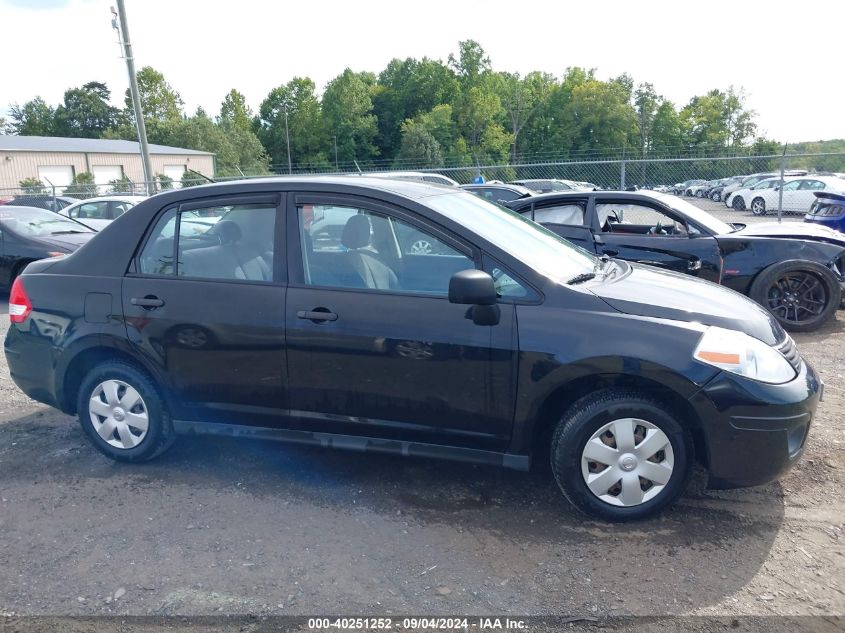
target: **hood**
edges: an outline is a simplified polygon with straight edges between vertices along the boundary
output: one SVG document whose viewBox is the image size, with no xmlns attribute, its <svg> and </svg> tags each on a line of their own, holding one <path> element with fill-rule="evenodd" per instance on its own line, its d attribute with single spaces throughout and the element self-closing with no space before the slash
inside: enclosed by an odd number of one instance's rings
<svg viewBox="0 0 845 633">
<path fill-rule="evenodd" d="M 631 269 L 629 273 L 603 283 L 590 284 L 589 290 L 615 309 L 627 314 L 697 323 L 741 331 L 770 345 L 778 343 L 784 339 L 785 333 L 780 325 L 770 313 L 756 303 L 744 296 L 727 288 L 686 275 L 660 270 L 646 265 L 630 264 Z"/>
<path fill-rule="evenodd" d="M 39 236 L 37 240 L 46 245 L 51 245 L 73 252 L 81 246 L 89 241 L 96 233 L 93 232 L 89 233 L 77 233 Z"/>
<path fill-rule="evenodd" d="M 828 227 L 817 225 L 812 223 L 792 222 L 777 223 L 767 222 L 768 223 L 751 224 L 740 230 L 728 235 L 735 236 L 755 236 L 781 238 L 788 238 L 807 239 L 815 241 L 822 241 L 837 244 L 845 247 L 845 235 Z"/>
</svg>

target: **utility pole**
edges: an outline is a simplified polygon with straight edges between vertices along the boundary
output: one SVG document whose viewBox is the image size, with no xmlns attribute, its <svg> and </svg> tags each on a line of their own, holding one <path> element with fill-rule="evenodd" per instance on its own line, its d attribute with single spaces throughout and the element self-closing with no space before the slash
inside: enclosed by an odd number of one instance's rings
<svg viewBox="0 0 845 633">
<path fill-rule="evenodd" d="M 334 140 L 334 144 L 335 162 L 336 170 L 338 170 L 338 154 L 337 139 L 337 135 L 332 136 Z"/>
<path fill-rule="evenodd" d="M 118 10 L 111 9 L 112 15 L 112 26 L 118 33 L 123 55 L 126 61 L 137 131 L 138 135 L 146 190 L 149 195 L 155 194 L 155 190 L 144 121 L 135 69 L 134 60 L 127 22 L 124 0 L 116 0 Z"/>
<path fill-rule="evenodd" d="M 286 104 L 284 108 L 285 123 L 286 143 L 287 149 L 288 167 L 288 171 L 289 175 L 292 174 L 292 165 L 291 158 L 290 143 L 288 121 L 288 112 Z"/>
</svg>

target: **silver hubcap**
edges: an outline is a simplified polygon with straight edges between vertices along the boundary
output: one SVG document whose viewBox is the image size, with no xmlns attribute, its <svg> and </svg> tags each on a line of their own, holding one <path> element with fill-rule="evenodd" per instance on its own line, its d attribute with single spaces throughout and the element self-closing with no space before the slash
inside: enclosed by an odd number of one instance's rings
<svg viewBox="0 0 845 633">
<path fill-rule="evenodd" d="M 425 240 L 417 240 L 412 244 L 411 249 L 411 253 L 417 255 L 427 254 L 431 254 L 433 249 L 432 248 L 431 243 Z"/>
<path fill-rule="evenodd" d="M 654 498 L 662 492 L 672 475 L 674 464 L 674 456 L 671 444 L 666 434 L 654 425 L 644 420 L 633 418 L 613 420 L 596 431 L 587 442 L 582 452 L 581 466 L 584 480 L 589 490 L 601 500 L 612 505 L 629 507 L 644 503 Z"/>
<path fill-rule="evenodd" d="M 94 389 L 89 404 L 89 416 L 94 429 L 102 439 L 115 448 L 130 449 L 139 445 L 146 436 L 149 425 L 147 410 L 144 402 L 137 390 L 126 383 L 116 380 L 108 380 L 101 383 Z"/>
</svg>

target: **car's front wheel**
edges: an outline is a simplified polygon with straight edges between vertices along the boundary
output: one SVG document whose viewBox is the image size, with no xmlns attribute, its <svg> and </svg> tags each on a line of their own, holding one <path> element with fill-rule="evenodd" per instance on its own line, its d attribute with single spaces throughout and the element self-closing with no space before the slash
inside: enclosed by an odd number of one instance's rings
<svg viewBox="0 0 845 633">
<path fill-rule="evenodd" d="M 732 201 L 731 205 L 734 210 L 740 211 L 745 210 L 745 206 L 744 199 L 740 196 L 735 196 Z"/>
<path fill-rule="evenodd" d="M 767 212 L 765 201 L 761 198 L 757 196 L 752 202 L 750 207 L 753 215 L 758 216 L 765 216 Z"/>
<path fill-rule="evenodd" d="M 552 438 L 551 461 L 554 476 L 564 495 L 580 510 L 591 516 L 611 521 L 624 521 L 641 519 L 654 515 L 675 501 L 684 491 L 689 474 L 692 457 L 692 445 L 689 435 L 669 410 L 661 403 L 639 393 L 626 390 L 607 389 L 586 396 L 574 403 L 559 421 Z"/>
<path fill-rule="evenodd" d="M 78 418 L 83 429 L 97 449 L 110 458 L 121 461 L 134 462 L 146 461 L 159 455 L 172 445 L 175 437 L 169 413 L 157 387 L 148 375 L 131 364 L 120 361 L 106 361 L 92 369 L 83 380 L 80 388 L 77 405 Z"/>
<path fill-rule="evenodd" d="M 721 194 L 718 192 L 714 192 L 710 195 L 710 199 L 715 202 L 720 202 L 721 200 Z"/>
<path fill-rule="evenodd" d="M 769 310 L 785 329 L 793 331 L 814 331 L 834 316 L 842 300 L 842 291 L 837 278 L 828 268 L 815 262 L 787 261 L 771 265 L 760 273 L 751 285 L 749 296 L 754 300 Z"/>
</svg>

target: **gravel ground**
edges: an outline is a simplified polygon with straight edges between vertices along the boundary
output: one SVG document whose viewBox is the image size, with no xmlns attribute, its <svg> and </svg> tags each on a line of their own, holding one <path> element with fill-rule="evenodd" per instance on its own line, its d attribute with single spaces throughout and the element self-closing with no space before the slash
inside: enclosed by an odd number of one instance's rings
<svg viewBox="0 0 845 633">
<path fill-rule="evenodd" d="M 486 467 L 220 438 L 182 438 L 170 452 L 151 464 L 129 465 L 114 463 L 91 448 L 73 419 L 25 398 L 10 380 L 4 358 L 0 370 L 0 615 L 266 615 L 332 613 L 353 614 L 563 614 L 593 618 L 615 615 L 828 615 L 845 613 L 845 358 L 845 312 L 818 333 L 795 336 L 800 348 L 826 382 L 826 400 L 820 406 L 803 460 L 778 483 L 742 491 L 704 491 L 700 472 L 676 508 L 651 521 L 621 527 L 590 521 L 575 513 L 557 491 L 545 467 L 526 474 Z M 752 215 L 724 210 L 728 220 L 746 222 Z"/>
</svg>

